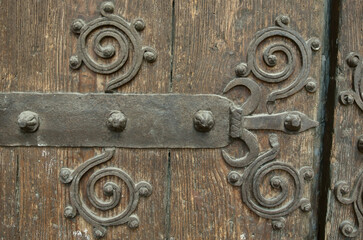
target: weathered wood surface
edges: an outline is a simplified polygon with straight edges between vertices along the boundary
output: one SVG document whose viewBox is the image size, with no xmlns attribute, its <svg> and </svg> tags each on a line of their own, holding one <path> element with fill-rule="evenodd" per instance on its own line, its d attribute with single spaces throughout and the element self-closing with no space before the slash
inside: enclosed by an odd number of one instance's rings
<svg viewBox="0 0 363 240">
<path fill-rule="evenodd" d="M 317 128 L 298 135 L 286 135 L 278 133 L 281 149 L 277 160 L 291 164 L 295 169 L 312 165 L 315 173 L 314 179 L 306 184 L 303 195 L 310 200 L 313 208 L 310 213 L 303 213 L 298 209 L 287 216 L 286 227 L 280 231 L 272 230 L 271 221 L 257 216 L 242 202 L 240 189 L 227 183 L 226 176 L 233 168 L 229 167 L 222 158 L 220 149 L 210 150 L 157 150 L 117 149 L 114 158 L 104 166 L 116 166 L 126 171 L 137 182 L 145 179 L 153 185 L 153 193 L 149 198 L 141 199 L 136 213 L 140 219 L 140 228 L 131 231 L 127 226 L 108 227 L 107 239 L 317 239 L 318 181 L 319 177 L 321 129 Z M 248 45 L 257 31 L 274 25 L 275 18 L 281 14 L 290 15 L 290 27 L 300 33 L 305 40 L 315 36 L 321 40 L 324 50 L 325 6 L 328 1 L 318 0 L 268 1 L 247 0 L 214 1 L 150 0 L 115 1 L 115 13 L 125 17 L 128 21 L 142 16 L 147 28 L 141 33 L 144 44 L 155 48 L 158 53 L 158 60 L 152 64 L 143 64 L 139 73 L 134 80 L 121 88 L 119 92 L 146 93 L 208 93 L 221 94 L 227 83 L 235 77 L 234 70 L 239 63 L 246 60 Z M 53 92 L 103 92 L 107 77 L 93 73 L 83 66 L 80 70 L 70 71 L 68 59 L 76 50 L 76 37 L 70 32 L 70 24 L 74 18 L 82 18 L 87 21 L 99 16 L 98 8 L 103 0 L 66 0 L 18 1 L 2 0 L 0 4 L 0 91 Z M 100 148 L 17 148 L 0 148 L 0 185 L 2 189 L 0 199 L 0 239 L 93 239 L 92 226 L 79 216 L 70 221 L 63 216 L 64 207 L 69 203 L 69 188 L 58 181 L 59 170 L 63 167 L 75 168 L 88 159 L 101 152 Z M 277 102 L 274 112 L 297 110 L 321 122 L 320 112 L 324 108 L 321 93 L 323 51 L 313 53 L 310 76 L 317 80 L 318 90 L 314 95 L 303 90 L 288 98 Z M 347 68 L 344 62 L 345 55 L 351 51 L 362 51 L 360 22 L 352 18 L 362 15 L 360 0 L 343 3 L 343 11 L 346 15 L 342 24 L 354 23 L 344 31 L 344 38 L 341 42 L 352 44 L 353 50 L 342 44 L 339 55 L 341 64 Z M 357 172 L 360 156 L 351 146 L 353 140 L 349 139 L 346 144 L 335 148 L 332 160 L 332 187 L 336 180 L 354 180 L 353 173 Z M 327 239 L 337 239 L 339 221 L 353 216 L 351 207 L 343 207 L 336 202 L 332 193 L 327 226 Z M 351 131 L 345 137 L 360 136 L 358 121 L 353 122 L 346 121 L 346 111 L 351 112 L 352 119 L 361 114 L 355 106 L 337 106 L 337 115 Z M 259 138 L 261 151 L 268 150 L 268 131 L 255 131 Z M 241 87 L 225 96 L 238 100 L 245 100 L 249 93 Z M 265 84 L 259 81 L 263 86 L 263 93 L 266 94 L 282 85 Z M 266 182 L 260 190 L 268 196 L 272 197 L 270 185 Z M 240 154 L 241 144 L 236 141 L 228 150 Z M 255 113 L 266 113 L 266 107 L 262 103 Z M 350 81 L 341 81 L 344 90 L 351 86 Z"/>
<path fill-rule="evenodd" d="M 286 135 L 278 133 L 281 149 L 278 159 L 291 164 L 294 168 L 299 169 L 303 166 L 313 166 L 316 175 L 313 181 L 307 184 L 304 195 L 312 202 L 313 212 L 303 213 L 298 209 L 287 216 L 286 228 L 280 231 L 272 231 L 271 221 L 259 217 L 242 202 L 240 189 L 227 183 L 226 177 L 231 169 L 222 158 L 220 150 L 180 150 L 171 152 L 171 179 L 170 236 L 176 239 L 315 239 L 317 231 L 317 184 L 319 165 L 319 128 L 297 135 Z M 189 1 L 175 0 L 175 35 L 173 64 L 172 91 L 180 93 L 209 93 L 222 94 L 224 88 L 235 76 L 234 69 L 239 63 L 246 61 L 248 45 L 257 31 L 274 25 L 275 18 L 282 13 L 291 17 L 290 27 L 297 31 L 307 40 L 311 37 L 323 38 L 324 26 L 324 2 L 312 0 L 290 1 L 240 1 L 236 0 L 226 1 Z M 277 102 L 275 112 L 290 110 L 297 110 L 303 112 L 313 119 L 318 119 L 319 91 L 314 94 L 307 93 L 304 89 L 291 97 Z M 313 54 L 310 76 L 318 80 L 318 90 L 321 73 L 321 59 L 322 51 Z M 263 152 L 270 147 L 267 140 L 269 132 L 259 130 L 260 148 Z M 226 95 L 235 99 L 245 99 L 249 92 L 241 88 Z M 263 84 L 263 95 L 278 87 L 271 84 Z M 270 184 L 265 183 L 262 190 L 268 196 L 272 196 Z M 255 113 L 266 113 L 266 107 L 262 103 Z"/>
<path fill-rule="evenodd" d="M 106 76 L 94 74 L 85 67 L 75 71 L 69 69 L 69 57 L 75 53 L 77 37 L 69 31 L 72 20 L 80 17 L 87 21 L 99 16 L 99 6 L 103 1 L 68 0 L 64 1 L 53 0 L 25 1 L 0 1 L 0 44 L 1 48 L 0 61 L 1 76 L 0 91 L 5 92 L 13 91 L 38 92 L 103 92 Z M 79 216 L 70 221 L 63 216 L 64 207 L 69 203 L 69 187 L 59 182 L 59 172 L 62 167 L 74 168 L 95 155 L 101 152 L 100 148 L 91 149 L 65 148 L 47 148 L 43 147 L 29 148 L 1 148 L 0 153 L 0 183 L 1 187 L 0 206 L 0 239 L 93 239 L 92 227 Z M 140 199 L 139 207 L 135 213 L 140 217 L 140 227 L 135 231 L 129 229 L 126 225 L 109 228 L 105 239 L 164 239 L 166 232 L 165 224 L 166 214 L 168 150 L 149 150 L 117 149 L 114 158 L 105 165 L 118 167 L 124 170 L 137 182 L 144 180 L 152 184 L 154 191 L 150 198 Z M 141 33 L 144 44 L 158 49 L 158 60 L 152 64 L 143 64 L 139 73 L 132 82 L 122 88 L 121 92 L 156 93 L 168 93 L 170 74 L 171 22 L 172 1 L 132 1 L 115 1 L 115 13 L 121 15 L 130 21 L 141 16 L 146 23 L 146 29 Z"/>
<path fill-rule="evenodd" d="M 349 67 L 346 60 L 349 53 L 355 52 L 363 56 L 363 40 L 362 36 L 363 14 L 363 2 L 360 0 L 352 0 L 350 1 L 340 1 L 340 16 L 338 29 L 337 50 L 337 65 L 335 71 L 335 94 L 334 98 L 335 102 L 332 148 L 330 163 L 330 179 L 328 193 L 327 212 L 326 221 L 327 219 L 325 234 L 327 239 L 349 239 L 343 236 L 339 228 L 343 221 L 349 221 L 357 227 L 358 222 L 352 204 L 348 205 L 344 205 L 337 200 L 334 189 L 337 183 L 342 181 L 347 183 L 353 192 L 355 183 L 363 169 L 363 154 L 358 151 L 357 144 L 358 139 L 363 133 L 362 121 L 363 111 L 355 103 L 351 105 L 343 106 L 339 100 L 340 91 L 352 90 L 353 82 L 353 69 Z M 360 232 L 354 239 L 363 239 L 363 233 L 361 229 Z M 360 194 L 357 198 L 363 198 Z M 344 196 L 349 197 L 349 194 Z"/>
</svg>

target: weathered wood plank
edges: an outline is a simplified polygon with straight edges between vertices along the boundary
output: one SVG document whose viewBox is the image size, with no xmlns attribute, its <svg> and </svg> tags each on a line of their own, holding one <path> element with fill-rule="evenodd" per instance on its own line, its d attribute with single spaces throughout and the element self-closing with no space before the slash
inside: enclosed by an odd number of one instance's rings
<svg viewBox="0 0 363 240">
<path fill-rule="evenodd" d="M 338 201 L 334 189 L 339 182 L 344 182 L 350 186 L 351 192 L 354 189 L 355 183 L 363 169 L 363 157 L 362 153 L 358 151 L 357 144 L 358 138 L 363 134 L 362 121 L 363 111 L 356 104 L 344 106 L 339 100 L 341 91 L 352 90 L 353 82 L 353 68 L 349 67 L 347 61 L 347 57 L 350 52 L 355 52 L 363 56 L 363 37 L 362 33 L 363 17 L 363 2 L 360 0 L 354 0 L 350 1 L 340 1 L 340 16 L 338 29 L 337 52 L 337 65 L 335 71 L 335 78 L 332 84 L 335 84 L 335 105 L 332 144 L 332 150 L 330 160 L 330 179 L 329 186 L 325 232 L 326 239 L 346 239 L 340 230 L 341 225 L 343 221 L 348 221 L 352 223 L 353 229 L 359 226 L 353 208 L 353 204 L 345 205 Z M 355 239 L 363 239 L 363 234 L 362 227 L 359 229 Z M 361 201 L 362 195 L 356 195 Z M 349 198 L 349 194 L 343 196 Z"/>
<path fill-rule="evenodd" d="M 322 39 L 324 26 L 324 1 L 303 0 L 285 1 L 183 1 L 175 0 L 175 34 L 172 88 L 173 92 L 190 93 L 209 93 L 222 94 L 224 88 L 235 76 L 234 69 L 239 63 L 246 61 L 247 48 L 255 33 L 264 28 L 274 25 L 275 18 L 281 14 L 287 14 L 291 19 L 290 26 L 301 34 L 306 41 L 312 36 Z M 317 233 L 316 228 L 317 204 L 316 193 L 318 176 L 305 186 L 304 195 L 312 202 L 313 212 L 303 213 L 299 209 L 288 215 L 285 230 L 273 231 L 271 227 L 271 221 L 260 218 L 242 203 L 240 189 L 227 184 L 226 176 L 232 169 L 223 161 L 220 150 L 215 150 L 180 150 L 171 152 L 171 205 L 170 236 L 176 239 L 315 239 Z M 286 135 L 278 133 L 281 149 L 278 160 L 289 163 L 296 169 L 306 166 L 313 166 L 315 174 L 319 169 L 319 128 L 299 135 Z M 314 119 L 318 118 L 319 93 L 311 94 L 303 90 L 288 98 L 277 102 L 274 112 L 290 110 L 299 110 Z M 321 52 L 313 52 L 312 67 L 309 75 L 317 80 L 318 90 L 321 71 Z M 256 131 L 259 138 L 261 152 L 269 149 L 267 138 L 269 131 Z M 230 92 L 227 97 L 245 100 L 249 92 L 244 88 Z M 276 85 L 263 84 L 259 81 L 263 86 L 263 97 L 273 89 L 278 89 Z M 271 189 L 267 181 L 261 190 L 269 198 Z M 266 113 L 266 106 L 262 103 L 255 113 Z M 242 146 L 236 143 L 237 147 L 227 148 L 236 152 Z"/>
<path fill-rule="evenodd" d="M 48 0 L 40 1 L 30 1 L 2 1 L 0 5 L 1 17 L 1 52 L 0 57 L 1 87 L 1 91 L 52 92 L 103 92 L 107 77 L 93 73 L 85 67 L 75 71 L 69 69 L 69 57 L 76 52 L 76 36 L 69 30 L 72 19 L 81 18 L 88 21 L 99 16 L 98 8 L 102 1 L 69 1 Z M 92 226 L 79 216 L 72 220 L 67 220 L 63 215 L 63 211 L 69 202 L 69 188 L 59 181 L 58 174 L 62 167 L 74 168 L 102 151 L 98 148 L 93 149 L 65 148 L 42 148 L 15 148 L 1 150 L 1 185 L 6 184 L 7 197 L 13 198 L 14 202 L 1 198 L 1 206 L 6 207 L 7 211 L 1 211 L 1 215 L 6 214 L 7 218 L 5 222 L 13 227 L 0 230 L 5 232 L 4 239 L 93 239 Z M 136 230 L 129 229 L 126 225 L 109 228 L 105 239 L 163 239 L 165 235 L 166 195 L 168 154 L 168 150 L 151 150 L 117 149 L 113 159 L 105 165 L 113 166 L 123 169 L 137 182 L 144 180 L 150 182 L 154 188 L 154 192 L 148 199 L 141 198 L 136 213 L 140 219 L 140 227 Z M 164 93 L 168 91 L 170 75 L 171 18 L 172 6 L 171 1 L 159 1 L 141 0 L 139 1 L 115 1 L 115 13 L 123 16 L 128 22 L 141 16 L 146 23 L 146 29 L 141 33 L 144 44 L 153 47 L 158 51 L 158 60 L 152 64 L 143 64 L 133 81 L 121 88 L 119 92 Z M 20 200 L 16 203 L 16 173 L 18 169 Z M 16 156 L 19 156 L 19 168 L 17 167 Z M 15 214 L 19 203 L 19 217 Z"/>
</svg>

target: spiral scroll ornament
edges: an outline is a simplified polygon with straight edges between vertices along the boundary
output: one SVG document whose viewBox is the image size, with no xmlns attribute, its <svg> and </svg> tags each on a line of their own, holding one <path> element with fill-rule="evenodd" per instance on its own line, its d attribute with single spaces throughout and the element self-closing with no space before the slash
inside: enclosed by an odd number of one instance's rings
<svg viewBox="0 0 363 240">
<path fill-rule="evenodd" d="M 290 20 L 288 16 L 280 15 L 275 20 L 276 26 L 267 28 L 257 32 L 254 38 L 249 45 L 247 57 L 247 62 L 239 64 L 236 68 L 236 73 L 238 77 L 247 77 L 252 72 L 256 78 L 267 83 L 281 83 L 293 77 L 290 84 L 278 90 L 271 92 L 267 97 L 267 109 L 270 114 L 272 111 L 272 106 L 275 101 L 279 99 L 286 98 L 296 93 L 306 86 L 307 91 L 314 92 L 316 84 L 312 78 L 309 78 L 309 74 L 311 65 L 312 51 L 318 51 L 321 45 L 319 39 L 315 38 L 311 38 L 306 43 L 299 33 L 289 28 L 289 24 Z M 259 62 L 258 50 L 262 46 L 264 47 L 261 57 L 266 68 L 262 68 Z M 295 46 L 300 56 L 299 62 L 297 57 L 294 48 L 286 43 L 286 41 L 292 42 Z M 279 59 L 277 53 L 280 53 L 285 56 L 285 65 L 279 63 L 284 61 Z M 300 62 L 300 68 L 298 73 L 295 73 L 298 63 Z M 265 46 L 264 42 L 266 42 L 272 38 L 272 42 Z M 275 41 L 276 37 L 282 38 L 283 41 Z M 283 66 L 282 70 L 275 69 L 279 65 Z"/>
<path fill-rule="evenodd" d="M 114 14 L 114 4 L 111 2 L 105 2 L 101 4 L 101 17 L 86 23 L 81 19 L 74 20 L 71 26 L 72 31 L 79 36 L 77 46 L 77 54 L 70 57 L 70 67 L 77 70 L 83 62 L 92 72 L 103 74 L 113 74 L 120 71 L 121 73 L 111 79 L 106 85 L 106 92 L 111 91 L 125 84 L 133 79 L 140 69 L 143 59 L 149 62 L 154 62 L 157 57 L 156 51 L 150 47 L 143 47 L 141 38 L 138 32 L 145 28 L 145 22 L 141 19 L 136 19 L 130 23 L 121 17 Z M 115 45 L 104 41 L 108 39 L 112 39 L 116 41 Z M 102 59 L 106 63 L 98 62 Z M 91 51 L 89 45 L 93 47 Z M 126 70 L 126 62 L 128 66 Z"/>
<path fill-rule="evenodd" d="M 309 167 L 303 167 L 298 171 L 288 164 L 274 161 L 280 149 L 277 137 L 275 134 L 271 134 L 269 138 L 272 149 L 260 154 L 251 165 L 246 168 L 243 174 L 235 171 L 230 172 L 227 178 L 229 183 L 235 186 L 241 187 L 242 193 L 242 200 L 252 211 L 261 217 L 269 219 L 272 219 L 272 225 L 275 230 L 279 230 L 284 227 L 286 221 L 284 217 L 295 210 L 300 207 L 302 211 L 307 212 L 311 210 L 311 205 L 309 201 L 303 197 L 304 182 L 313 179 L 313 170 Z M 268 198 L 263 196 L 260 189 L 265 179 L 269 178 L 269 181 L 271 188 L 279 191 L 278 195 Z M 281 172 L 285 173 L 289 178 L 279 175 Z M 292 179 L 292 187 L 288 180 L 288 179 Z M 289 192 L 292 195 L 289 199 Z"/>
<path fill-rule="evenodd" d="M 359 233 L 363 231 L 363 172 L 361 172 L 358 177 L 355 183 L 354 187 L 352 192 L 350 187 L 347 183 L 342 181 L 337 183 L 335 187 L 335 194 L 339 202 L 346 205 L 353 205 L 355 214 L 356 215 L 356 219 L 358 226 L 356 226 L 351 222 L 347 220 L 343 221 L 340 225 L 340 229 L 342 234 L 346 237 L 350 237 L 351 238 L 356 237 Z"/>
<path fill-rule="evenodd" d="M 60 172 L 60 181 L 65 184 L 70 184 L 70 198 L 71 204 L 65 208 L 64 213 L 65 217 L 70 218 L 74 218 L 78 212 L 88 223 L 92 224 L 95 237 L 100 238 L 106 235 L 106 227 L 119 225 L 127 223 L 130 228 L 137 228 L 139 225 L 139 218 L 133 213 L 137 207 L 140 196 L 145 197 L 151 196 L 152 190 L 152 186 L 148 183 L 143 181 L 136 184 L 128 174 L 119 168 L 109 167 L 95 170 L 87 180 L 86 188 L 87 192 L 87 197 L 93 208 L 101 211 L 105 211 L 115 209 L 120 203 L 122 195 L 122 190 L 120 186 L 114 182 L 110 181 L 106 182 L 103 186 L 103 194 L 111 199 L 107 201 L 100 199 L 96 193 L 96 183 L 102 179 L 107 179 L 110 177 L 116 177 L 126 184 L 129 196 L 129 200 L 125 209 L 119 214 L 109 217 L 104 217 L 95 213 L 81 197 L 80 182 L 84 175 L 93 168 L 110 160 L 114 154 L 114 149 L 106 149 L 105 152 L 88 160 L 75 169 L 62 168 Z"/>
<path fill-rule="evenodd" d="M 345 105 L 353 104 L 355 102 L 362 111 L 363 111 L 363 77 L 362 72 L 363 70 L 362 65 L 363 67 L 363 62 L 362 57 L 357 53 L 352 53 L 354 52 L 348 54 L 347 61 L 348 66 L 354 69 L 353 78 L 353 90 L 343 91 L 341 92 L 340 97 L 341 103 Z"/>
</svg>

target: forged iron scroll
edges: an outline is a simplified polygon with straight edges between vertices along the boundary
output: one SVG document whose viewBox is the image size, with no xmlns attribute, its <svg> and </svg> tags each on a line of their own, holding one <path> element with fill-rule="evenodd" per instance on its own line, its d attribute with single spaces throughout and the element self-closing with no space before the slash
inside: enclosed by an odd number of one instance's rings
<svg viewBox="0 0 363 240">
<path fill-rule="evenodd" d="M 224 94 L 237 86 L 243 86 L 251 92 L 250 97 L 241 105 L 233 104 L 230 108 L 230 136 L 235 139 L 239 139 L 247 145 L 248 151 L 243 157 L 235 158 L 229 155 L 226 150 L 222 150 L 223 157 L 230 166 L 238 168 L 245 168 L 243 175 L 235 171 L 230 172 L 227 178 L 232 185 L 242 187 L 242 200 L 252 211 L 263 218 L 272 219 L 273 228 L 277 230 L 283 228 L 286 222 L 284 217 L 299 207 L 306 212 L 311 210 L 311 203 L 303 197 L 304 181 L 312 179 L 314 171 L 309 167 L 304 167 L 298 171 L 288 164 L 274 161 L 279 151 L 279 145 L 276 134 L 270 135 L 270 142 L 272 149 L 264 153 L 260 153 L 257 136 L 250 131 L 262 129 L 279 131 L 289 134 L 297 134 L 318 126 L 318 122 L 311 119 L 303 113 L 296 111 L 284 112 L 272 114 L 272 104 L 275 100 L 288 97 L 296 93 L 305 87 L 308 92 L 316 92 L 316 82 L 309 77 L 312 54 L 312 50 L 317 51 L 320 47 L 319 39 L 313 38 L 305 42 L 300 34 L 288 28 L 289 17 L 280 15 L 276 20 L 276 27 L 270 27 L 258 32 L 249 47 L 247 59 L 247 63 L 241 63 L 236 68 L 236 74 L 238 78 L 233 79 L 224 90 Z M 291 47 L 283 42 L 273 42 L 264 49 L 262 59 L 267 66 L 272 68 L 277 65 L 277 59 L 276 52 L 281 52 L 286 56 L 287 64 L 281 72 L 265 72 L 258 64 L 256 55 L 258 47 L 266 40 L 274 37 L 279 37 L 287 39 L 295 44 L 300 54 L 301 69 L 289 85 L 273 92 L 267 96 L 267 108 L 268 114 L 253 114 L 261 102 L 262 95 L 260 85 L 248 77 L 251 72 L 258 79 L 267 83 L 281 83 L 293 76 L 298 61 Z M 271 198 L 265 198 L 259 189 L 268 174 L 276 171 L 285 172 L 292 180 L 295 190 L 288 202 L 289 186 L 287 179 L 280 176 L 270 177 L 270 187 L 281 191 L 279 195 Z"/>
<path fill-rule="evenodd" d="M 149 62 L 155 61 L 157 57 L 156 51 L 150 47 L 143 47 L 141 41 L 138 31 L 143 31 L 145 24 L 142 19 L 136 19 L 130 23 L 121 17 L 113 14 L 114 6 L 112 2 L 104 2 L 101 6 L 101 14 L 102 16 L 87 23 L 80 19 L 74 20 L 71 26 L 73 32 L 79 35 L 77 46 L 77 55 L 70 57 L 70 67 L 76 69 L 80 67 L 83 62 L 88 68 L 94 72 L 102 74 L 112 74 L 117 72 L 124 67 L 132 50 L 132 60 L 131 65 L 124 72 L 113 78 L 107 83 L 105 91 L 110 91 L 123 85 L 133 79 L 140 69 L 143 58 Z M 110 44 L 104 44 L 103 41 L 109 37 L 117 41 L 119 49 L 118 54 L 114 45 Z M 112 61 L 106 64 L 99 63 L 94 56 L 95 54 L 99 58 Z M 90 42 L 93 39 L 93 55 L 92 56 L 88 51 L 88 42 Z"/>
<path fill-rule="evenodd" d="M 74 218 L 78 212 L 82 217 L 94 227 L 94 236 L 98 238 L 105 236 L 107 226 L 114 226 L 127 223 L 130 228 L 137 228 L 139 225 L 139 220 L 137 215 L 133 214 L 138 204 L 139 198 L 141 196 L 146 197 L 150 196 L 152 192 L 152 188 L 150 184 L 142 181 L 136 184 L 134 182 L 128 174 L 119 168 L 109 167 L 99 169 L 92 173 L 92 174 L 87 181 L 87 196 L 90 203 L 97 209 L 103 211 L 114 209 L 120 203 L 123 189 L 118 185 L 111 181 L 106 182 L 103 187 L 103 194 L 112 198 L 108 201 L 106 201 L 99 199 L 95 191 L 95 185 L 100 179 L 112 176 L 120 179 L 127 184 L 129 199 L 127 207 L 120 213 L 111 217 L 103 217 L 98 215 L 81 199 L 80 186 L 80 182 L 83 176 L 91 169 L 110 160 L 114 154 L 114 149 L 106 149 L 105 152 L 88 160 L 75 169 L 62 168 L 60 172 L 60 181 L 65 184 L 70 184 L 70 198 L 71 204 L 65 208 L 64 213 L 65 217 L 70 218 Z"/>
<path fill-rule="evenodd" d="M 353 91 L 350 90 L 341 92 L 340 97 L 341 103 L 345 105 L 352 104 L 355 102 L 362 111 L 363 111 L 363 87 L 362 68 L 363 62 L 362 58 L 359 54 L 355 53 L 350 53 L 347 58 L 347 63 L 350 67 L 354 69 L 353 78 Z"/>
<path fill-rule="evenodd" d="M 346 205 L 353 205 L 356 218 L 358 226 L 356 226 L 351 221 L 345 220 L 340 224 L 340 228 L 341 232 L 344 236 L 352 238 L 357 236 L 361 232 L 363 231 L 363 172 L 361 172 L 358 177 L 356 181 L 352 192 L 349 185 L 345 182 L 338 182 L 335 187 L 335 194 L 339 202 Z M 359 54 L 351 52 L 347 57 L 346 60 L 349 67 L 353 68 L 353 86 L 352 90 L 342 91 L 340 94 L 340 102 L 344 105 L 354 104 L 354 101 L 363 112 L 363 88 L 362 67 L 363 63 L 362 58 Z M 360 136 L 357 143 L 357 147 L 360 152 L 363 152 L 363 140 L 362 136 Z M 349 195 L 349 197 L 345 196 Z"/>
<path fill-rule="evenodd" d="M 343 235 L 347 237 L 356 237 L 363 229 L 363 172 L 361 172 L 358 177 L 356 181 L 354 186 L 353 191 L 350 191 L 350 186 L 345 182 L 338 182 L 335 188 L 335 193 L 338 200 L 340 203 L 348 205 L 353 204 L 355 213 L 357 219 L 358 227 L 354 226 L 354 224 L 347 220 L 343 221 L 340 225 L 340 229 Z M 349 195 L 349 198 L 344 196 Z"/>
<path fill-rule="evenodd" d="M 276 27 L 269 27 L 258 32 L 248 47 L 247 63 L 242 63 L 236 67 L 236 74 L 240 77 L 247 77 L 252 72 L 258 79 L 268 83 L 280 83 L 285 81 L 291 77 L 297 67 L 297 58 L 293 53 L 293 48 L 284 42 L 273 42 L 264 49 L 262 58 L 265 64 L 272 69 L 277 66 L 278 60 L 276 54 L 274 53 L 281 52 L 286 56 L 287 62 L 283 70 L 279 72 L 267 72 L 260 67 L 256 60 L 257 59 L 256 54 L 258 47 L 265 41 L 270 38 L 276 37 L 280 37 L 291 42 L 296 45 L 301 56 L 301 67 L 299 72 L 289 85 L 281 89 L 271 92 L 267 98 L 267 108 L 269 113 L 273 112 L 271 106 L 276 100 L 288 97 L 296 93 L 308 84 L 307 89 L 312 89 L 309 82 L 313 82 L 309 76 L 310 69 L 311 65 L 312 51 L 316 51 L 320 49 L 320 41 L 316 38 L 311 38 L 306 43 L 299 33 L 289 28 L 288 25 L 290 20 L 288 16 L 281 15 L 276 18 Z"/>
<path fill-rule="evenodd" d="M 242 200 L 251 210 L 261 217 L 269 219 L 272 219 L 273 229 L 278 230 L 284 227 L 285 221 L 284 217 L 298 208 L 306 212 L 311 210 L 311 205 L 309 201 L 303 197 L 304 181 L 312 179 L 313 175 L 313 170 L 309 167 L 303 167 L 298 171 L 288 164 L 281 162 L 274 162 L 275 159 L 280 149 L 277 137 L 276 135 L 272 134 L 269 138 L 272 149 L 259 155 L 245 170 L 243 174 L 241 174 L 235 171 L 230 172 L 227 178 L 230 184 L 241 187 L 242 193 Z M 276 175 L 270 178 L 270 184 L 272 188 L 280 190 L 280 194 L 270 198 L 265 198 L 260 191 L 260 186 L 268 174 L 275 171 L 287 173 L 293 180 L 294 189 L 294 193 L 291 200 L 288 200 L 289 184 L 286 178 Z"/>
</svg>

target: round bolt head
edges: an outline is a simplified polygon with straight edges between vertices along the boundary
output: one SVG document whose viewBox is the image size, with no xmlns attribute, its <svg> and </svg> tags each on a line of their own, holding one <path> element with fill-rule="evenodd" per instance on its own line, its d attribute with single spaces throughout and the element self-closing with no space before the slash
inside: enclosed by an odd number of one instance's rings
<svg viewBox="0 0 363 240">
<path fill-rule="evenodd" d="M 231 183 L 235 183 L 238 182 L 239 178 L 239 175 L 236 173 L 231 173 L 229 176 L 229 180 Z"/>
<path fill-rule="evenodd" d="M 96 238 L 100 238 L 104 237 L 104 234 L 101 230 L 97 229 L 95 231 L 94 229 L 94 234 Z"/>
<path fill-rule="evenodd" d="M 363 153 L 363 136 L 361 136 L 358 138 L 357 145 L 359 152 Z"/>
<path fill-rule="evenodd" d="M 311 211 L 312 208 L 310 203 L 305 203 L 307 204 L 303 204 L 301 207 L 301 210 L 305 212 L 307 212 Z"/>
<path fill-rule="evenodd" d="M 282 181 L 281 180 L 279 177 L 273 177 L 272 179 L 271 177 L 270 183 L 273 188 L 280 188 L 281 186 Z"/>
<path fill-rule="evenodd" d="M 60 172 L 60 176 L 63 181 L 67 181 L 69 178 L 71 174 L 71 171 L 70 170 L 66 168 L 62 168 Z"/>
<path fill-rule="evenodd" d="M 74 218 L 75 216 L 75 212 L 72 206 L 67 206 L 64 211 L 64 215 L 65 217 L 71 219 L 69 218 Z"/>
<path fill-rule="evenodd" d="M 196 113 L 195 114 L 193 119 L 194 127 L 195 129 L 200 132 L 206 132 L 210 131 L 213 127 L 215 123 L 214 121 L 214 117 L 211 111 L 201 110 L 200 110 Z"/>
<path fill-rule="evenodd" d="M 285 129 L 291 131 L 298 131 L 301 127 L 301 119 L 299 115 L 293 114 L 288 114 L 286 118 L 285 117 L 284 125 Z"/>
<path fill-rule="evenodd" d="M 81 63 L 80 65 L 80 61 L 78 57 L 79 56 L 71 56 L 69 60 L 69 64 L 72 69 L 76 69 L 80 67 Z"/>
<path fill-rule="evenodd" d="M 350 191 L 350 186 L 346 184 L 341 187 L 340 192 L 344 195 L 348 194 Z"/>
<path fill-rule="evenodd" d="M 73 21 L 71 25 L 71 29 L 73 33 L 79 34 L 81 31 L 81 30 L 85 24 L 85 22 L 81 19 L 77 19 Z"/>
<path fill-rule="evenodd" d="M 309 170 L 305 172 L 303 176 L 305 180 L 311 180 L 312 179 L 314 174 L 312 170 Z"/>
<path fill-rule="evenodd" d="M 314 51 L 318 51 L 320 49 L 321 45 L 321 44 L 319 39 L 315 38 L 311 43 L 311 47 Z"/>
<path fill-rule="evenodd" d="M 149 62 L 151 63 L 156 61 L 157 56 L 156 55 L 156 54 L 150 51 L 146 51 L 144 54 L 144 59 Z"/>
<path fill-rule="evenodd" d="M 144 197 L 149 196 L 149 189 L 145 187 L 141 187 L 139 190 L 139 194 Z"/>
<path fill-rule="evenodd" d="M 109 196 L 113 195 L 113 193 L 114 189 L 112 185 L 108 184 L 105 184 L 104 188 L 103 189 L 103 190 L 105 194 L 105 195 Z"/>
<path fill-rule="evenodd" d="M 275 220 L 273 221 L 272 222 L 272 226 L 274 230 L 280 230 L 284 228 L 285 226 L 285 222 L 279 220 Z"/>
<path fill-rule="evenodd" d="M 280 18 L 282 24 L 283 22 L 284 25 L 288 25 L 290 21 L 290 18 L 288 16 L 284 15 L 283 14 Z"/>
<path fill-rule="evenodd" d="M 235 73 L 237 77 L 242 77 L 247 75 L 248 73 L 248 68 L 246 64 L 244 63 L 242 63 L 238 65 L 237 66 L 235 69 Z"/>
<path fill-rule="evenodd" d="M 30 111 L 23 111 L 18 117 L 18 124 L 21 130 L 25 132 L 34 132 L 38 129 L 39 125 L 39 118 L 38 114 L 35 113 Z"/>
<path fill-rule="evenodd" d="M 268 63 L 268 65 L 271 66 L 275 66 L 277 62 L 277 57 L 274 55 L 270 55 L 267 57 Z"/>
<path fill-rule="evenodd" d="M 312 93 L 316 91 L 317 87 L 317 85 L 315 81 L 310 81 L 306 84 L 305 88 L 308 92 Z"/>
<path fill-rule="evenodd" d="M 358 55 L 354 53 L 350 53 L 347 59 L 347 62 L 350 67 L 354 68 L 358 66 L 359 62 L 360 59 L 359 59 Z"/>
<path fill-rule="evenodd" d="M 109 116 L 106 122 L 107 125 L 110 130 L 115 131 L 119 131 L 117 132 L 123 131 L 126 127 L 127 119 L 124 114 L 120 111 L 112 111 Z"/>
<path fill-rule="evenodd" d="M 139 221 L 135 219 L 133 221 L 132 219 L 129 223 L 128 221 L 128 226 L 133 229 L 140 227 L 139 226 Z"/>
<path fill-rule="evenodd" d="M 136 21 L 135 20 L 134 26 L 137 31 L 141 31 L 144 30 L 145 26 L 145 22 L 141 19 L 140 19 Z"/>
<path fill-rule="evenodd" d="M 113 3 L 111 2 L 105 2 L 102 7 L 102 8 L 106 13 L 110 13 L 110 14 L 114 12 L 114 8 L 115 8 Z"/>
</svg>

